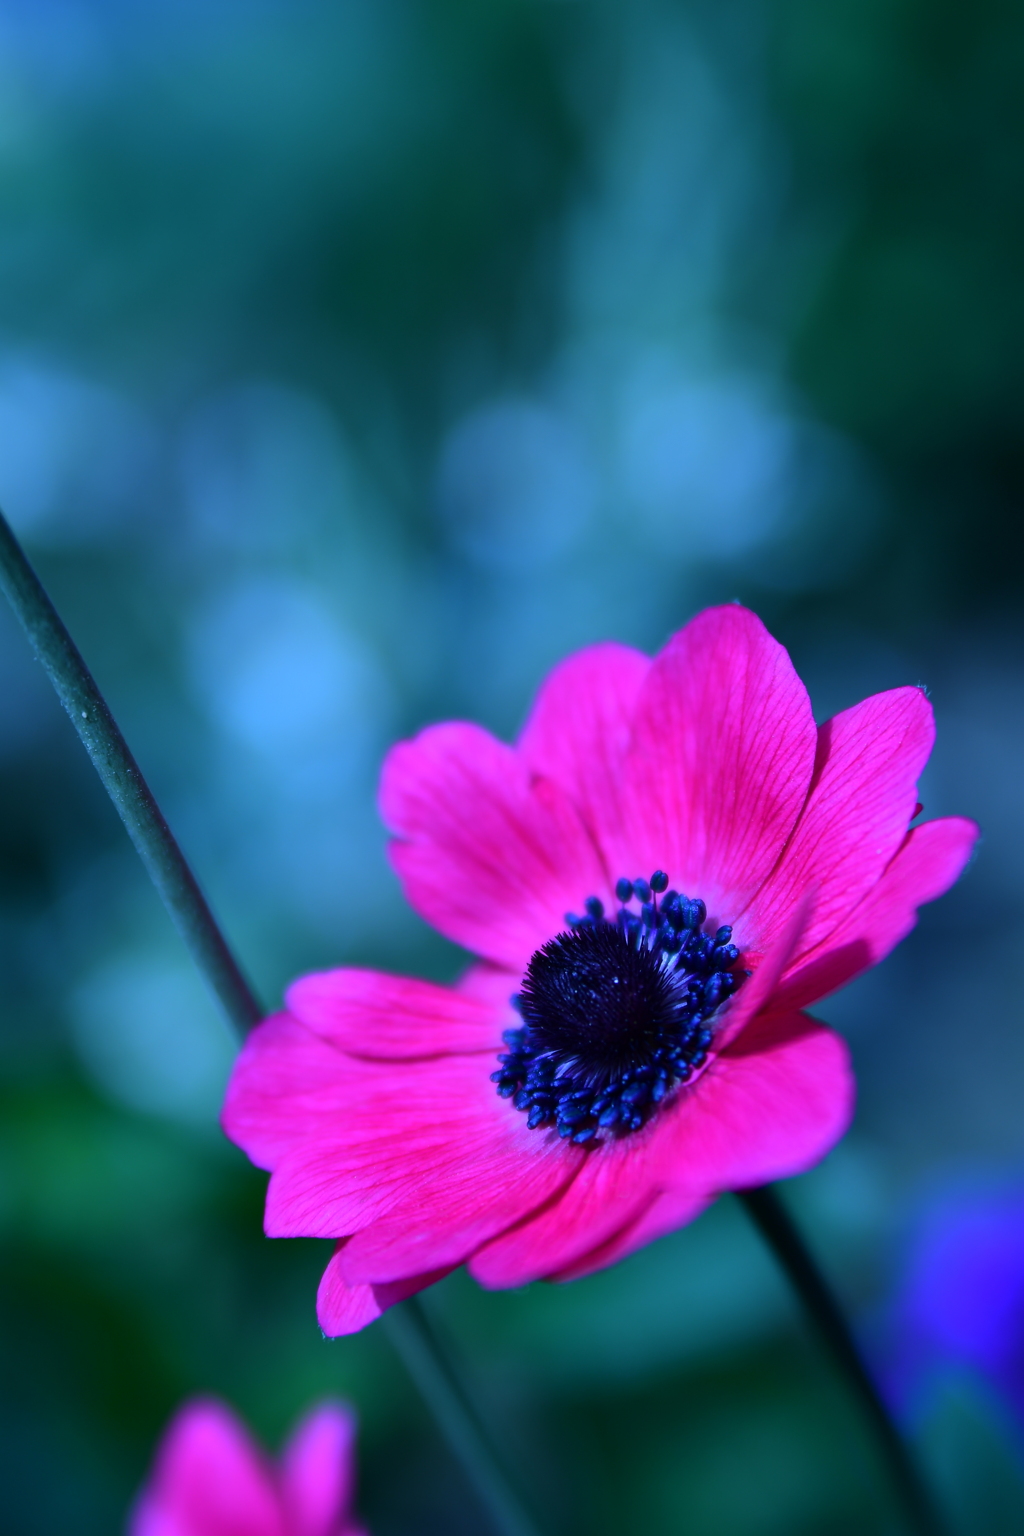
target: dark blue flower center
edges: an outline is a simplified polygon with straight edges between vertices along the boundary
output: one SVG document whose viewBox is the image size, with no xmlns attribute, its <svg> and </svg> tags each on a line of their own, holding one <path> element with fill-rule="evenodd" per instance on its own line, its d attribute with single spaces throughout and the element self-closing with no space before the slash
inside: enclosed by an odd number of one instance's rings
<svg viewBox="0 0 1024 1536">
<path fill-rule="evenodd" d="M 714 1032 L 709 1025 L 718 1009 L 745 979 L 729 926 L 705 933 L 706 904 L 667 889 L 668 876 L 657 870 L 648 881 L 619 879 L 615 890 L 621 906 L 613 919 L 606 917 L 601 900 L 589 897 L 583 917 L 567 913 L 567 928 L 534 952 L 514 1004 L 524 1020 L 521 1027 L 504 1031 L 507 1051 L 499 1056 L 500 1070 L 491 1075 L 499 1093 L 527 1115 L 530 1128 L 555 1125 L 560 1135 L 582 1145 L 606 1135 L 619 1136 L 639 1129 L 669 1091 L 704 1065 Z"/>
</svg>

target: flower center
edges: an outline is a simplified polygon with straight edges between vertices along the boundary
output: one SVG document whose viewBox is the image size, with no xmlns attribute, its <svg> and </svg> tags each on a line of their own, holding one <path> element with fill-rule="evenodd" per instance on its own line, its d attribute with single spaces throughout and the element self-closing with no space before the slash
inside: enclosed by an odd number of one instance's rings
<svg viewBox="0 0 1024 1536">
<path fill-rule="evenodd" d="M 687 1079 L 705 1063 L 713 1034 L 709 1021 L 748 974 L 735 969 L 739 956 L 728 925 L 705 933 L 706 904 L 667 889 L 668 875 L 657 870 L 648 881 L 620 879 L 615 888 L 621 906 L 612 920 L 597 897 L 587 898 L 585 916 L 567 915 L 567 927 L 533 954 L 514 1005 L 523 1017 L 523 1026 L 503 1032 L 508 1051 L 499 1055 L 500 1070 L 491 1075 L 499 1093 L 527 1115 L 530 1129 L 555 1124 L 560 1135 L 582 1145 L 597 1140 L 601 1131 L 616 1137 L 639 1129 L 671 1088 Z"/>
</svg>

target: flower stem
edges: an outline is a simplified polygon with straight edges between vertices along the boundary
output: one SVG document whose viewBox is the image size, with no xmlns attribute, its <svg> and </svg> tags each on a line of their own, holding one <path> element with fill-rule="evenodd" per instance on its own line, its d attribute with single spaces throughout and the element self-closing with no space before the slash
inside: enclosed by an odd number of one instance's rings
<svg viewBox="0 0 1024 1536">
<path fill-rule="evenodd" d="M 80 737 L 147 870 L 199 970 L 235 1027 L 243 1033 L 264 1016 L 252 991 L 228 947 L 197 882 L 84 661 L 4 517 L 0 513 L 0 583 Z"/>
<path fill-rule="evenodd" d="M 471 1482 L 490 1511 L 496 1528 L 505 1536 L 536 1536 L 537 1528 L 526 1513 L 500 1465 L 500 1461 L 443 1349 L 419 1298 L 414 1296 L 384 1314 L 383 1322 L 390 1339 Z"/>
<path fill-rule="evenodd" d="M 838 1300 L 818 1266 L 789 1211 L 771 1186 L 738 1191 L 738 1197 L 775 1255 L 861 1405 L 902 1499 L 909 1526 L 918 1536 L 945 1536 L 945 1527 L 907 1444 L 889 1413 L 866 1366 Z"/>
<path fill-rule="evenodd" d="M 75 727 L 146 868 L 200 972 L 219 1001 L 229 1021 L 242 1036 L 265 1015 L 235 959 L 198 884 L 90 672 L 8 524 L 0 512 L 0 584 Z M 535 1528 L 521 1510 L 465 1392 L 415 1298 L 410 1298 L 386 1314 L 390 1337 L 456 1458 L 460 1461 L 490 1511 L 495 1529 L 503 1536 L 535 1536 Z"/>
</svg>

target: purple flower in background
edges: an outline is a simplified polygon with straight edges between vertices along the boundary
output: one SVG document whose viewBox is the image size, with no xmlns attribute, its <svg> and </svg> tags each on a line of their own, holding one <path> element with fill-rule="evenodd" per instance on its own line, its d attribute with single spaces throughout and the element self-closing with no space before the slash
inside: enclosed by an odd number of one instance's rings
<svg viewBox="0 0 1024 1536">
<path fill-rule="evenodd" d="M 887 1358 L 883 1367 L 894 1399 L 902 1408 L 918 1408 L 943 1372 L 965 1368 L 979 1373 L 999 1394 L 1024 1426 L 1024 1185 L 982 1190 L 961 1187 L 944 1195 L 926 1211 L 912 1240 L 899 1291 L 886 1319 Z"/>
</svg>

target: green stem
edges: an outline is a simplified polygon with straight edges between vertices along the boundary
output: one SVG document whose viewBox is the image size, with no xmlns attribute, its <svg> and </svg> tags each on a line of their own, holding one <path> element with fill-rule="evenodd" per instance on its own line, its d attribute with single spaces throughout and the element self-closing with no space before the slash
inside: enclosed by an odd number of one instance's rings
<svg viewBox="0 0 1024 1536">
<path fill-rule="evenodd" d="M 466 1473 L 503 1536 L 537 1536 L 537 1528 L 523 1509 L 459 1380 L 450 1365 L 418 1297 L 412 1297 L 386 1313 L 383 1320 L 392 1343 Z"/>
<path fill-rule="evenodd" d="M 773 1188 L 766 1186 L 739 1192 L 738 1196 L 782 1267 L 860 1404 L 901 1498 L 910 1528 L 920 1536 L 946 1536 L 944 1525 L 907 1444 L 890 1415 L 865 1364 L 848 1323 L 836 1297 L 807 1246 L 793 1218 Z"/>
<path fill-rule="evenodd" d="M 147 870 L 199 970 L 235 1027 L 244 1033 L 264 1015 L 248 983 L 230 951 L 197 882 L 134 759 L 93 678 L 4 517 L 0 513 L 0 583 L 80 737 Z"/>
<path fill-rule="evenodd" d="M 218 999 L 230 1021 L 242 1035 L 265 1015 L 230 950 L 192 872 L 80 654 L 10 528 L 0 512 L 0 583 L 75 727 L 146 868 L 200 971 Z M 535 1536 L 535 1529 L 523 1513 L 462 1386 L 414 1297 L 385 1314 L 389 1335 L 451 1449 L 489 1509 L 495 1529 L 503 1536 Z"/>
</svg>

